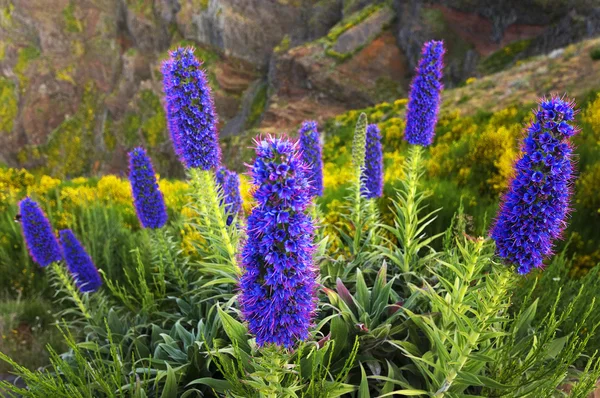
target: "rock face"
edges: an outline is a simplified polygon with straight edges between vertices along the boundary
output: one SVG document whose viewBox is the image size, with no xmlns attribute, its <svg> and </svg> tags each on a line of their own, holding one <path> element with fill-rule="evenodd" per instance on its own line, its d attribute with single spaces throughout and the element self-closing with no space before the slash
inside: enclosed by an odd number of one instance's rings
<svg viewBox="0 0 600 398">
<path fill-rule="evenodd" d="M 174 26 L 176 17 L 182 8 L 177 1 L 101 0 L 90 2 L 66 0 L 0 0 L 0 117 L 11 116 L 11 123 L 0 123 L 0 138 L 0 161 L 12 166 L 41 167 L 46 172 L 60 176 L 115 172 L 126 170 L 126 152 L 136 145 L 145 145 L 156 159 L 160 173 L 175 175 L 182 171 L 175 159 L 170 146 L 161 99 L 162 95 L 160 64 L 171 47 L 191 44 L 198 46 L 197 55 L 204 60 L 212 84 L 222 128 L 238 113 L 243 93 L 260 76 L 256 65 L 235 57 L 228 57 L 198 42 L 186 42 Z M 16 104 L 17 112 L 4 112 L 12 109 L 12 104 Z"/>
<path fill-rule="evenodd" d="M 223 136 L 234 135 L 254 126 L 270 131 L 291 131 L 305 118 L 321 120 L 352 108 L 360 108 L 405 95 L 424 40 L 444 38 L 447 46 L 446 84 L 450 87 L 469 78 L 502 69 L 521 58 L 549 51 L 600 32 L 600 7 L 595 0 L 541 2 L 537 0 L 429 0 L 94 0 L 0 0 L 0 164 L 33 168 L 62 177 L 125 171 L 127 151 L 138 145 L 146 146 L 161 175 L 182 175 L 182 170 L 172 152 L 163 109 L 160 65 L 170 49 L 180 45 L 194 45 L 206 68 L 213 90 Z M 239 164 L 241 159 L 228 159 Z"/>
<path fill-rule="evenodd" d="M 339 36 L 333 47 L 333 50 L 341 54 L 351 54 L 369 43 L 373 38 L 378 36 L 382 31 L 384 27 L 391 23 L 395 16 L 393 12 L 387 7 L 382 7 L 370 15 L 363 21 L 359 24 L 348 29 Z"/>
<path fill-rule="evenodd" d="M 599 33 L 600 29 L 600 4 L 593 0 L 558 1 L 542 3 L 535 0 L 482 0 L 478 1 L 452 0 L 434 0 L 425 2 L 421 0 L 394 0 L 394 7 L 399 19 L 396 32 L 398 44 L 405 53 L 411 68 L 415 68 L 419 58 L 421 44 L 425 41 L 433 39 L 445 39 L 448 49 L 446 59 L 447 67 L 445 73 L 446 86 L 451 87 L 471 76 L 476 76 L 501 70 L 514 63 L 516 60 L 548 52 Z"/>
<path fill-rule="evenodd" d="M 285 1 L 277 0 L 208 0 L 204 6 L 198 7 L 194 1 L 182 2 L 182 9 L 177 15 L 177 23 L 185 38 L 210 45 L 221 50 L 227 55 L 238 57 L 263 67 L 267 66 L 273 49 L 287 35 L 293 44 L 310 41 L 322 36 L 336 23 L 341 20 L 343 1 L 335 0 L 315 2 L 310 0 Z"/>
<path fill-rule="evenodd" d="M 405 94 L 407 70 L 405 58 L 397 46 L 392 32 L 382 24 L 376 37 L 366 44 L 356 47 L 357 51 L 348 59 L 342 62 L 326 53 L 327 43 L 313 43 L 294 48 L 283 54 L 274 57 L 270 68 L 269 79 L 272 95 L 261 124 L 262 129 L 275 131 L 297 125 L 305 119 L 313 119 L 320 121 L 335 115 L 342 109 L 363 108 L 384 101 L 391 101 Z M 364 37 L 361 30 L 359 36 Z"/>
</svg>

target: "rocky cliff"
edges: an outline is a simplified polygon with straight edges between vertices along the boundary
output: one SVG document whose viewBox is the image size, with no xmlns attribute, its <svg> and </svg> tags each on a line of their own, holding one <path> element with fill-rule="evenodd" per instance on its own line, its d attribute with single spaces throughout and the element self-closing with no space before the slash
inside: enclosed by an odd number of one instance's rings
<svg viewBox="0 0 600 398">
<path fill-rule="evenodd" d="M 358 108 L 405 95 L 424 40 L 445 39 L 448 48 L 446 86 L 458 85 L 467 78 L 500 70 L 521 59 L 600 33 L 600 7 L 592 0 L 553 1 L 537 0 L 478 1 L 464 0 L 391 0 L 383 1 L 345 0 L 0 0 L 0 163 L 42 169 L 48 173 L 66 177 L 125 171 L 126 151 L 139 144 L 148 148 L 162 174 L 178 175 L 182 172 L 170 148 L 162 103 L 160 64 L 171 48 L 180 45 L 194 45 L 207 70 L 214 91 L 222 135 L 234 135 L 253 126 L 272 132 L 293 131 L 301 120 L 309 118 L 323 119 L 350 108 Z"/>
</svg>

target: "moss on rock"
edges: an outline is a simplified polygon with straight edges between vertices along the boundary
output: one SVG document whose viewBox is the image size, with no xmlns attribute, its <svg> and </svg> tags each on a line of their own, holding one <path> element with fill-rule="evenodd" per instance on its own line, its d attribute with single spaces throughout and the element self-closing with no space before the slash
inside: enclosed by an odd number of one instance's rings
<svg viewBox="0 0 600 398">
<path fill-rule="evenodd" d="M 24 91 L 28 85 L 27 71 L 32 61 L 36 59 L 40 56 L 40 52 L 38 48 L 31 46 L 26 46 L 28 47 L 23 47 L 18 50 L 17 61 L 13 69 L 14 73 L 18 77 L 19 81 L 19 87 L 21 91 Z"/>
<path fill-rule="evenodd" d="M 15 86 L 13 82 L 5 78 L 0 78 L 0 133 L 9 133 L 13 130 L 13 125 L 18 113 L 18 105 L 17 96 L 15 92 Z"/>
<path fill-rule="evenodd" d="M 62 11 L 64 26 L 66 32 L 75 33 L 81 33 L 83 30 L 83 25 L 81 21 L 75 16 L 75 3 L 71 0 L 68 5 Z"/>
<path fill-rule="evenodd" d="M 528 49 L 531 43 L 532 39 L 525 39 L 513 42 L 490 55 L 481 61 L 480 66 L 480 71 L 485 74 L 489 74 L 498 72 L 508 67 L 521 55 Z"/>
<path fill-rule="evenodd" d="M 262 84 L 260 88 L 257 90 L 256 94 L 253 98 L 246 124 L 246 128 L 250 128 L 255 127 L 265 109 L 267 102 L 268 92 L 268 88 L 267 84 Z"/>
<path fill-rule="evenodd" d="M 140 94 L 140 99 L 139 103 L 142 120 L 140 127 L 146 143 L 150 148 L 155 147 L 165 140 L 166 122 L 166 116 L 159 97 L 151 90 L 143 90 Z"/>
<path fill-rule="evenodd" d="M 50 174 L 61 178 L 79 176 L 89 172 L 94 159 L 94 155 L 90 156 L 83 154 L 95 154 L 93 146 L 94 130 L 96 122 L 96 113 L 99 99 L 93 84 L 89 83 L 85 87 L 80 106 L 75 115 L 64 120 L 50 135 L 47 144 L 41 148 L 47 157 L 46 168 Z"/>
</svg>

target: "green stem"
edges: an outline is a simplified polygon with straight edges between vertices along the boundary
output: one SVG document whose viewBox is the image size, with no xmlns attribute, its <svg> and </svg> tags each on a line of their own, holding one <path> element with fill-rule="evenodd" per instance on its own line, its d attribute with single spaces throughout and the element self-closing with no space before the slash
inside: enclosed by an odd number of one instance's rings
<svg viewBox="0 0 600 398">
<path fill-rule="evenodd" d="M 362 229 L 362 223 L 361 204 L 362 200 L 361 191 L 361 182 L 362 168 L 358 168 L 355 178 L 355 189 L 354 212 L 354 220 L 353 222 L 355 227 L 354 244 L 354 254 L 356 255 L 359 249 L 361 239 Z"/>
<path fill-rule="evenodd" d="M 467 343 L 456 361 L 457 365 L 451 369 L 438 391 L 434 395 L 433 397 L 442 398 L 452 385 L 469 358 L 471 353 L 478 348 L 481 333 L 473 330 L 468 334 Z M 501 270 L 496 283 L 497 290 L 493 297 L 492 303 L 488 306 L 488 310 L 479 321 L 482 324 L 486 324 L 492 318 L 496 316 L 498 306 L 503 299 L 507 289 L 506 288 L 510 279 L 510 273 L 505 270 Z M 477 263 L 483 243 L 482 240 L 477 246 L 478 251 L 472 262 L 473 264 Z M 469 283 L 465 281 L 464 284 L 466 287 Z M 459 299 L 465 298 L 463 294 Z M 462 301 L 457 304 L 462 306 Z"/>
<path fill-rule="evenodd" d="M 414 145 L 410 148 L 408 157 L 406 161 L 406 207 L 404 210 L 405 217 L 404 236 L 404 241 L 405 251 L 403 259 L 403 273 L 409 273 L 413 259 L 417 254 L 414 245 L 418 241 L 415 235 L 418 228 L 418 212 L 416 200 L 417 198 L 421 165 L 422 146 L 418 145 Z"/>
<path fill-rule="evenodd" d="M 166 230 L 165 226 L 156 231 L 159 236 L 160 243 L 162 248 L 161 252 L 166 253 L 168 264 L 167 262 L 168 268 L 175 274 L 178 283 L 181 288 L 184 289 L 187 287 L 187 283 L 181 270 L 177 265 L 171 254 L 171 251 L 169 245 L 167 245 Z"/>
<path fill-rule="evenodd" d="M 207 204 L 211 214 L 215 219 L 217 224 L 216 226 L 220 233 L 224 243 L 231 263 L 240 274 L 241 270 L 237 264 L 236 252 L 230 236 L 227 229 L 226 218 L 218 200 L 218 194 L 213 171 L 198 171 L 200 174 L 203 184 L 202 184 L 206 191 L 204 195 L 208 203 Z"/>
<path fill-rule="evenodd" d="M 91 318 L 91 316 L 83 302 L 79 292 L 73 281 L 59 262 L 54 262 L 51 266 L 53 271 L 57 277 L 62 286 L 69 294 L 81 312 L 83 316 L 87 319 Z"/>
<path fill-rule="evenodd" d="M 205 194 L 206 196 L 205 188 L 202 183 L 201 175 L 198 174 L 202 172 L 196 169 L 190 169 L 190 181 L 193 189 L 197 194 L 200 199 L 195 203 L 200 209 L 200 213 L 204 215 L 207 214 L 207 207 L 205 201 Z M 203 222 L 207 227 L 211 227 L 211 221 L 209 217 L 203 217 L 205 218 L 199 221 Z"/>
</svg>

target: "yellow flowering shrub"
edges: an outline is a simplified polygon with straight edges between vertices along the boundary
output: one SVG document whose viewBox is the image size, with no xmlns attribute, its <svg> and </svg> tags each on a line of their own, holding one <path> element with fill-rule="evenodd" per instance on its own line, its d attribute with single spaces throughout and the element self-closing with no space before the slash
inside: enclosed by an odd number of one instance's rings
<svg viewBox="0 0 600 398">
<path fill-rule="evenodd" d="M 132 199 L 131 188 L 129 183 L 127 180 L 123 180 L 113 175 L 108 175 L 103 177 L 99 180 L 97 185 L 98 197 L 102 199 L 110 198 L 110 200 L 116 203 L 131 203 Z"/>
<path fill-rule="evenodd" d="M 27 195 L 39 195 L 37 196 L 46 195 L 50 191 L 55 188 L 61 184 L 61 180 L 45 175 L 43 175 L 37 184 L 28 186 L 27 189 Z"/>
<path fill-rule="evenodd" d="M 250 177 L 244 174 L 239 174 L 240 182 L 240 192 L 242 200 L 242 204 L 243 210 L 245 214 L 249 214 L 251 211 L 255 203 L 253 197 L 254 187 L 251 182 Z"/>
<path fill-rule="evenodd" d="M 330 162 L 325 162 L 323 170 L 323 180 L 324 186 L 328 188 L 335 189 L 339 187 L 344 184 L 348 183 L 353 177 L 352 172 L 352 168 L 348 166 L 339 167 L 335 164 Z"/>
<path fill-rule="evenodd" d="M 405 157 L 398 151 L 392 152 L 384 152 L 384 183 L 387 184 L 400 180 L 404 177 L 402 165 L 403 165 Z"/>
<path fill-rule="evenodd" d="M 173 180 L 159 179 L 159 185 L 160 189 L 163 194 L 167 207 L 172 208 L 178 209 L 182 209 L 187 202 L 188 202 L 189 186 L 186 182 L 178 180 Z"/>
<path fill-rule="evenodd" d="M 591 132 L 594 136 L 596 144 L 600 146 L 600 95 L 599 93 L 595 100 L 591 102 L 582 114 L 582 120 L 587 123 L 591 124 Z"/>
<path fill-rule="evenodd" d="M 471 169 L 471 173 L 475 179 L 479 181 L 478 191 L 485 193 L 498 194 L 507 188 L 508 181 L 513 172 L 513 164 L 517 155 L 517 138 L 521 129 L 521 125 L 514 125 L 510 128 L 500 127 L 496 130 L 492 125 L 484 131 L 475 142 L 468 158 L 468 162 L 474 165 Z M 469 182 L 474 182 L 472 178 L 468 178 Z"/>
<path fill-rule="evenodd" d="M 577 181 L 576 188 L 576 197 L 575 197 L 577 206 L 586 210 L 589 216 L 594 214 L 600 217 L 600 195 L 598 195 L 598 188 L 600 185 L 600 163 L 594 165 L 583 171 Z"/>
</svg>

